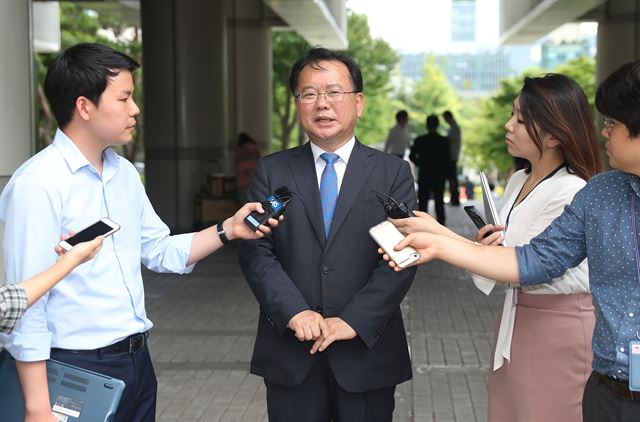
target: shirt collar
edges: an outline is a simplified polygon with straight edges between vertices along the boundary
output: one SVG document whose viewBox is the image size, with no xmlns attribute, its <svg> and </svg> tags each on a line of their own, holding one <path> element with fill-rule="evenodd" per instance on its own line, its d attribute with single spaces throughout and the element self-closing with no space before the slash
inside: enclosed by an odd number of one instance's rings
<svg viewBox="0 0 640 422">
<path fill-rule="evenodd" d="M 635 175 L 629 174 L 628 173 L 628 178 L 631 189 L 633 190 L 638 197 L 640 197 L 640 177 Z"/>
<path fill-rule="evenodd" d="M 334 152 L 340 157 L 340 159 L 346 163 L 348 163 L 349 158 L 355 145 L 355 134 L 350 140 L 341 147 Z M 327 152 L 312 142 L 310 144 L 314 159 L 316 163 L 322 153 Z"/>
<path fill-rule="evenodd" d="M 53 141 L 53 146 L 57 148 L 73 173 L 86 166 L 93 168 L 90 163 L 74 143 L 63 131 L 58 128 Z M 111 148 L 107 148 L 103 153 L 103 158 L 104 162 L 103 173 L 104 179 L 108 175 L 112 175 L 118 167 L 119 163 L 118 156 Z"/>
</svg>

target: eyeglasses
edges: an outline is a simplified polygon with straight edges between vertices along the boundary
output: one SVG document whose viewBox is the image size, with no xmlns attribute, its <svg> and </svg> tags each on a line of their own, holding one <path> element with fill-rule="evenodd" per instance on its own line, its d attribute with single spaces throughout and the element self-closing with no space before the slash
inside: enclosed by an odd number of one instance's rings
<svg viewBox="0 0 640 422">
<path fill-rule="evenodd" d="M 610 118 L 605 116 L 603 120 L 604 122 L 604 127 L 609 134 L 610 135 L 612 131 L 613 128 L 617 122 Z"/>
<path fill-rule="evenodd" d="M 313 104 L 317 102 L 321 95 L 325 96 L 326 101 L 330 103 L 335 103 L 342 102 L 345 98 L 346 94 L 353 94 L 361 91 L 350 91 L 334 90 L 330 90 L 325 92 L 304 92 L 296 95 L 295 97 L 302 103 L 309 104 Z"/>
</svg>

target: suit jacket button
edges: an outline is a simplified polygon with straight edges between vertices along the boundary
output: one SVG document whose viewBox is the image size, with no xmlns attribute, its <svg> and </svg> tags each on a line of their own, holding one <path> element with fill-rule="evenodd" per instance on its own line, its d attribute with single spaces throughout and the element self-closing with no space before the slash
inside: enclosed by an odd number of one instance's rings
<svg viewBox="0 0 640 422">
<path fill-rule="evenodd" d="M 327 275 L 329 272 L 329 267 L 327 266 L 323 266 L 321 269 L 322 274 Z"/>
</svg>

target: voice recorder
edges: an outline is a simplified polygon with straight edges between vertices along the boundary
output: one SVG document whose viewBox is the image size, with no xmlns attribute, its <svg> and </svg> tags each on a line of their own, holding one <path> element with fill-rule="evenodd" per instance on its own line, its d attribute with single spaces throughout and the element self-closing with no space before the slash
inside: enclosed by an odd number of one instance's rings
<svg viewBox="0 0 640 422">
<path fill-rule="evenodd" d="M 285 185 L 275 190 L 273 194 L 267 197 L 261 204 L 265 212 L 261 213 L 254 211 L 245 218 L 244 221 L 253 231 L 258 230 L 260 225 L 268 225 L 269 218 L 277 219 L 285 212 L 287 205 L 293 197 L 293 195 Z"/>
</svg>

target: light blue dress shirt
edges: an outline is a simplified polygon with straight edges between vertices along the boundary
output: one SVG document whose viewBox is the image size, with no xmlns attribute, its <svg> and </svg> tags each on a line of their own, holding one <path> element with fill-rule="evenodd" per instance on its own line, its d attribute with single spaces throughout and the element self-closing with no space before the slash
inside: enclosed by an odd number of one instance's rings
<svg viewBox="0 0 640 422">
<path fill-rule="evenodd" d="M 631 206 L 631 197 L 636 196 L 636 222 L 640 222 L 640 177 L 617 171 L 611 171 L 593 177 L 582 190 L 578 192 L 562 214 L 541 234 L 532 240 L 530 244 L 516 249 L 521 285 L 529 285 L 543 283 L 564 273 L 566 269 L 575 266 L 587 256 L 590 276 L 589 282 L 595 306 L 596 322 L 593 338 L 593 369 L 601 374 L 624 380 L 628 379 L 628 349 L 630 340 L 637 339 L 637 333 L 640 328 L 640 280 L 636 263 L 635 244 L 633 237 Z"/>
<path fill-rule="evenodd" d="M 0 220 L 5 226 L 3 248 L 7 283 L 15 283 L 35 275 L 54 263 L 57 258 L 53 248 L 62 235 L 72 230 L 78 231 L 104 217 L 108 217 L 120 225 L 122 229 L 106 239 L 102 248 L 95 258 L 76 269 L 26 312 L 11 335 L 1 335 L 0 340 L 17 360 L 32 361 L 47 359 L 51 347 L 70 349 L 93 349 L 109 345 L 135 333 L 142 332 L 152 327 L 145 310 L 141 265 L 158 272 L 189 273 L 193 267 L 187 265 L 193 234 L 170 236 L 170 230 L 155 213 L 134 166 L 109 148 L 105 150 L 102 177 L 67 136 L 58 129 L 53 143 L 23 164 L 14 174 L 0 196 Z"/>
</svg>

